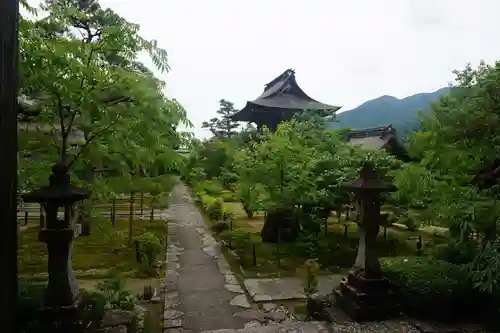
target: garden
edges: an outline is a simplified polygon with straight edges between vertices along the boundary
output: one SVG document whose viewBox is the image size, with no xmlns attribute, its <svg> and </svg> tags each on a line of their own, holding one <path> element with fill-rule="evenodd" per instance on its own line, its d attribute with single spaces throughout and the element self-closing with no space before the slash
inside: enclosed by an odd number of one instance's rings
<svg viewBox="0 0 500 333">
<path fill-rule="evenodd" d="M 342 184 L 358 178 L 361 166 L 367 161 L 372 163 L 382 179 L 395 185 L 398 190 L 382 195 L 381 228 L 376 245 L 383 272 L 398 292 L 399 301 L 407 314 L 415 317 L 445 320 L 492 320 L 499 309 L 498 220 L 500 216 L 495 168 L 498 137 L 497 123 L 499 62 L 493 65 L 482 64 L 457 72 L 457 88 L 434 104 L 430 113 L 421 115 L 421 130 L 404 139 L 413 161 L 404 163 L 382 150 L 368 150 L 348 144 L 344 138 L 344 131 L 324 131 L 324 119 L 311 110 L 279 125 L 277 130 L 258 132 L 250 126 L 239 133 L 231 119 L 227 101 L 222 100 L 218 117 L 203 125 L 214 133 L 212 138 L 196 144 L 182 171 L 182 177 L 190 186 L 214 234 L 225 246 L 224 250 L 235 270 L 244 277 L 279 277 L 299 275 L 307 270 L 311 281 L 311 274 L 345 274 L 353 266 L 358 245 L 356 199 L 342 188 Z M 310 271 L 311 261 L 318 269 Z"/>
</svg>

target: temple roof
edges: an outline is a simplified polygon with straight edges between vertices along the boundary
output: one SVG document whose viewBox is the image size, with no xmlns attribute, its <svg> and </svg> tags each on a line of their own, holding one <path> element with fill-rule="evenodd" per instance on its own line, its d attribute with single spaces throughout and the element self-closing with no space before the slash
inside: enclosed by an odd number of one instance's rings
<svg viewBox="0 0 500 333">
<path fill-rule="evenodd" d="M 298 111 L 310 109 L 327 111 L 332 112 L 337 111 L 340 107 L 325 104 L 317 101 L 306 94 L 298 85 L 295 78 L 295 73 L 293 69 L 288 69 L 266 85 L 263 93 L 256 99 L 252 101 L 248 101 L 244 108 L 232 116 L 233 121 L 254 121 L 253 114 L 257 111 Z"/>
<path fill-rule="evenodd" d="M 390 153 L 405 161 L 409 161 L 410 159 L 406 150 L 397 137 L 396 131 L 390 124 L 383 126 L 358 130 L 353 130 L 346 133 L 345 136 L 349 144 L 365 149 L 386 149 Z"/>
<path fill-rule="evenodd" d="M 388 144 L 389 140 L 396 138 L 396 132 L 392 125 L 386 125 L 384 126 L 364 129 L 358 130 L 353 130 L 346 133 L 346 138 L 348 142 L 354 145 L 358 145 L 364 148 L 373 149 L 377 149 L 384 148 L 384 146 Z"/>
</svg>

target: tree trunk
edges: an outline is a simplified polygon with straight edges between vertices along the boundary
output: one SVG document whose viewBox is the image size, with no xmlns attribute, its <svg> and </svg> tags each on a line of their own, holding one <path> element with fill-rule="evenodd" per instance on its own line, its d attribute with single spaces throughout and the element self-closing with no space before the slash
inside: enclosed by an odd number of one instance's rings
<svg viewBox="0 0 500 333">
<path fill-rule="evenodd" d="M 86 202 L 81 205 L 82 209 L 80 213 L 80 220 L 82 227 L 82 236 L 86 236 L 90 235 L 91 231 L 91 222 L 90 224 L 91 217 L 89 213 L 89 205 L 91 204 L 91 200 L 87 198 Z M 94 174 L 94 170 L 91 164 L 85 162 L 84 180 L 89 184 L 93 184 Z"/>
<path fill-rule="evenodd" d="M 134 208 L 134 192 L 132 192 L 130 193 L 129 212 L 129 234 L 128 243 L 130 244 L 132 243 L 133 233 L 133 226 Z"/>
</svg>

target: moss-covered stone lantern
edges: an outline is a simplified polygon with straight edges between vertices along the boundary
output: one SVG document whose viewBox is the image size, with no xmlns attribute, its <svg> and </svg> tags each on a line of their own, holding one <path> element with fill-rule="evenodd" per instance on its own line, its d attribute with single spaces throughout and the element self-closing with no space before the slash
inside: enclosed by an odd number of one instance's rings
<svg viewBox="0 0 500 333">
<path fill-rule="evenodd" d="M 44 300 L 44 308 L 59 308 L 58 312 L 62 315 L 60 308 L 69 309 L 78 307 L 79 299 L 79 290 L 72 266 L 72 240 L 74 236 L 74 231 L 71 225 L 71 214 L 74 203 L 88 198 L 89 194 L 87 190 L 81 189 L 71 185 L 67 167 L 62 164 L 55 164 L 49 179 L 49 184 L 23 196 L 23 201 L 39 203 L 44 208 L 46 215 L 45 227 L 39 231 L 39 240 L 47 244 L 48 254 L 48 271 L 49 277 Z M 64 208 L 64 219 L 58 219 L 58 212 L 60 208 Z"/>
<path fill-rule="evenodd" d="M 390 283 L 384 276 L 381 270 L 376 247 L 377 238 L 380 228 L 380 201 L 381 193 L 395 191 L 396 187 L 392 184 L 380 179 L 372 163 L 366 161 L 360 172 L 360 178 L 343 184 L 344 189 L 354 194 L 357 202 L 359 243 L 356 260 L 347 277 L 343 280 L 337 293 L 337 303 L 351 318 L 358 321 L 367 320 L 378 320 L 399 314 L 399 308 L 394 294 L 390 287 Z"/>
</svg>

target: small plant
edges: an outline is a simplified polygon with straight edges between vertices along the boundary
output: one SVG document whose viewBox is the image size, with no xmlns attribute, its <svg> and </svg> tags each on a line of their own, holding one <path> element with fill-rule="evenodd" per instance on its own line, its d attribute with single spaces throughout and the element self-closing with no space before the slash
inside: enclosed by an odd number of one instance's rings
<svg viewBox="0 0 500 333">
<path fill-rule="evenodd" d="M 102 282 L 98 286 L 98 290 L 104 298 L 105 304 L 104 308 L 107 310 L 118 309 L 127 310 L 132 311 L 138 303 L 137 297 L 133 295 L 128 291 L 124 289 L 124 280 L 117 278 Z"/>
<path fill-rule="evenodd" d="M 150 232 L 145 232 L 137 238 L 139 248 L 139 252 L 143 263 L 144 263 L 147 270 L 148 275 L 156 275 L 155 266 L 157 262 L 157 257 L 163 248 L 160 240 L 154 233 Z"/>
<path fill-rule="evenodd" d="M 302 269 L 303 273 L 303 282 L 304 292 L 306 295 L 308 297 L 317 292 L 318 282 L 317 277 L 320 271 L 320 266 L 315 259 L 308 259 L 303 265 Z"/>
</svg>

